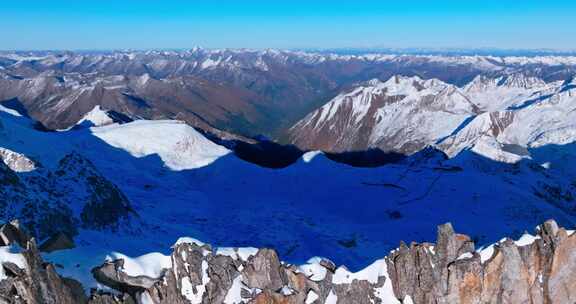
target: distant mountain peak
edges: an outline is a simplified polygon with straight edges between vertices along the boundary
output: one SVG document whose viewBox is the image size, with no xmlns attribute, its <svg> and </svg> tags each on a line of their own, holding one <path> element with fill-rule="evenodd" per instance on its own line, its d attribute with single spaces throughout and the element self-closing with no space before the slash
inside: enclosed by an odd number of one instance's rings
<svg viewBox="0 0 576 304">
<path fill-rule="evenodd" d="M 132 119 L 126 115 L 119 113 L 115 111 L 108 110 L 104 110 L 100 105 L 96 105 L 93 109 L 84 115 L 82 119 L 77 122 L 76 127 L 97 127 L 104 126 L 116 123 L 126 123 L 132 121 Z"/>
</svg>

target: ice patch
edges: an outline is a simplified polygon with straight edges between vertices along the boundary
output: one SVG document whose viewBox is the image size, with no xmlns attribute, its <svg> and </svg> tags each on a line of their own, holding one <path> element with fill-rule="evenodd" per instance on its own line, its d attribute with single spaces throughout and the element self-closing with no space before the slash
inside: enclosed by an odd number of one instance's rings
<svg viewBox="0 0 576 304">
<path fill-rule="evenodd" d="M 377 283 L 379 278 L 383 276 L 387 276 L 387 267 L 386 263 L 384 259 L 380 259 L 375 262 L 364 269 L 355 273 L 351 273 L 349 270 L 344 267 L 339 267 L 334 274 L 332 281 L 335 284 L 349 284 L 356 279 L 357 280 L 366 280 L 370 283 L 375 284 Z"/>
<path fill-rule="evenodd" d="M 84 117 L 79 121 L 78 121 L 77 125 L 89 124 L 91 126 L 103 126 L 107 125 L 112 124 L 114 123 L 113 119 L 109 117 L 106 111 L 102 110 L 100 106 L 101 105 L 96 105 L 91 111 L 84 115 Z"/>
<path fill-rule="evenodd" d="M 233 281 L 231 288 L 228 291 L 225 298 L 223 303 L 226 304 L 238 304 L 243 303 L 241 293 L 243 287 L 242 276 L 243 275 L 238 275 Z"/>
<path fill-rule="evenodd" d="M 481 263 L 483 263 L 487 261 L 493 256 L 494 252 L 494 245 L 492 244 L 485 248 L 481 248 L 477 251 L 480 255 L 481 261 Z"/>
<path fill-rule="evenodd" d="M 201 265 L 202 269 L 202 283 L 194 288 L 190 281 L 190 277 L 182 277 L 182 285 L 181 292 L 183 296 L 187 299 L 193 304 L 200 304 L 202 301 L 203 295 L 206 290 L 206 286 L 210 280 L 207 271 L 209 266 L 207 262 L 203 260 Z"/>
<path fill-rule="evenodd" d="M 0 106 L 0 112 L 4 112 L 9 114 L 15 116 L 21 117 L 22 115 L 18 112 L 12 109 L 7 108 L 1 105 Z"/>
<path fill-rule="evenodd" d="M 405 304 L 414 304 L 412 299 L 410 295 L 406 295 L 402 303 Z"/>
<path fill-rule="evenodd" d="M 310 290 L 307 295 L 305 302 L 305 304 L 311 304 L 315 302 L 319 297 L 314 291 Z"/>
<path fill-rule="evenodd" d="M 332 289 L 326 299 L 325 304 L 337 304 L 338 299 L 335 293 L 334 293 Z"/>
<path fill-rule="evenodd" d="M 458 260 L 469 259 L 473 257 L 473 254 L 469 252 L 467 252 L 462 254 L 456 259 Z"/>
</svg>

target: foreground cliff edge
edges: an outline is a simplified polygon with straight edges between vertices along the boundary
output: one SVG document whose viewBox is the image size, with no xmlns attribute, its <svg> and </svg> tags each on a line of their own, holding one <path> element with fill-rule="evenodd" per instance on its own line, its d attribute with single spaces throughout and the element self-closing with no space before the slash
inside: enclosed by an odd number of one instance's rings
<svg viewBox="0 0 576 304">
<path fill-rule="evenodd" d="M 153 253 L 134 259 L 118 254 L 91 271 L 95 279 L 102 284 L 100 289 L 92 289 L 87 297 L 80 282 L 58 275 L 56 266 L 43 261 L 34 239 L 29 237 L 16 222 L 7 223 L 0 228 L 0 303 L 211 303 L 327 303 L 527 303 L 574 303 L 576 299 L 576 237 L 573 232 L 559 227 L 554 220 L 550 220 L 536 228 L 535 235 L 525 234 L 517 241 L 506 238 L 485 248 L 475 249 L 473 241 L 466 235 L 455 233 L 450 223 L 438 226 L 437 243 L 421 243 L 402 244 L 387 256 L 356 273 L 351 273 L 343 266 L 337 268 L 331 261 L 323 258 L 312 258 L 306 265 L 296 266 L 281 262 L 274 250 L 250 248 L 223 248 L 215 249 L 194 239 L 182 237 L 174 246 L 171 256 Z"/>
</svg>

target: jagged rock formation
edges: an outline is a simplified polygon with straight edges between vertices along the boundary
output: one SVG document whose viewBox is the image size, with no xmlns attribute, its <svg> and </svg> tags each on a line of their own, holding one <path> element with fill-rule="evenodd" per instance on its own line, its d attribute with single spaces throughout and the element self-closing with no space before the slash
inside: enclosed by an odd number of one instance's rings
<svg viewBox="0 0 576 304">
<path fill-rule="evenodd" d="M 344 266 L 337 268 L 329 260 L 316 258 L 299 267 L 281 262 L 275 251 L 268 249 L 252 250 L 240 249 L 212 250 L 209 246 L 193 240 L 178 241 L 170 258 L 172 266 L 163 270 L 157 278 L 129 274 L 132 270 L 123 266 L 124 260 L 113 260 L 93 269 L 93 273 L 99 282 L 115 289 L 122 294 L 114 296 L 104 293 L 93 293 L 91 303 L 176 303 L 398 303 L 572 303 L 576 298 L 576 234 L 559 227 L 554 221 L 548 221 L 537 228 L 535 237 L 526 233 L 517 241 L 506 239 L 482 249 L 476 250 L 473 242 L 468 236 L 455 233 L 451 224 L 439 226 L 437 243 L 405 244 L 360 272 L 351 273 Z"/>
<path fill-rule="evenodd" d="M 54 266 L 43 262 L 34 239 L 23 232 L 16 221 L 0 226 L 0 237 L 2 241 L 0 260 L 0 303 L 85 303 L 98 304 L 121 303 L 184 303 L 308 303 L 417 303 L 573 303 L 576 298 L 576 234 L 559 227 L 554 221 L 548 221 L 536 229 L 536 236 L 524 234 L 517 242 L 506 238 L 485 248 L 475 250 L 473 242 L 468 236 L 455 233 L 451 224 L 439 226 L 437 243 L 405 244 L 361 271 L 352 273 L 342 266 L 337 268 L 329 260 L 318 258 L 311 259 L 308 264 L 297 266 L 281 262 L 275 251 L 270 249 L 228 248 L 213 249 L 209 246 L 192 239 L 184 238 L 175 243 L 171 257 L 158 257 L 169 261 L 170 267 L 160 267 L 156 277 L 138 274 L 122 259 L 112 260 L 93 269 L 93 274 L 99 282 L 116 290 L 112 292 L 93 290 L 89 298 L 85 296 L 82 286 L 74 280 L 59 276 Z M 149 259 L 146 267 L 158 267 Z"/>
<path fill-rule="evenodd" d="M 46 303 L 71 304 L 86 303 L 86 298 L 80 283 L 70 278 L 63 278 L 58 275 L 54 265 L 44 263 L 36 246 L 36 242 L 21 231 L 17 221 L 3 225 L 0 229 L 4 247 L 0 247 L 1 252 L 0 287 L 0 303 L 13 304 L 42 304 Z"/>
</svg>

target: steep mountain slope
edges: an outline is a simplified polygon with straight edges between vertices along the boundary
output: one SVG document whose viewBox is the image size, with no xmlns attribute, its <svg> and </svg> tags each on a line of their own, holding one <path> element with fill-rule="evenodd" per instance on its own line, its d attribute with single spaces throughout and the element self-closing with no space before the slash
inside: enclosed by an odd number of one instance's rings
<svg viewBox="0 0 576 304">
<path fill-rule="evenodd" d="M 394 76 L 385 82 L 374 80 L 351 91 L 341 94 L 319 109 L 311 113 L 289 130 L 291 142 L 304 149 L 319 150 L 334 152 L 361 151 L 374 148 L 406 154 L 414 153 L 448 135 L 468 117 L 478 111 L 477 106 L 456 87 L 437 80 L 423 80 L 417 77 Z"/>
<path fill-rule="evenodd" d="M 482 112 L 489 112 L 516 106 L 516 103 L 530 99 L 539 97 L 543 95 L 547 88 L 553 89 L 557 87 L 560 83 L 553 82 L 548 84 L 541 79 L 536 77 L 530 77 L 520 73 L 497 77 L 496 78 L 480 75 L 475 78 L 469 83 L 462 88 L 463 92 L 477 105 Z"/>
<path fill-rule="evenodd" d="M 134 214 L 128 200 L 118 188 L 98 173 L 91 163 L 81 156 L 72 154 L 63 158 L 55 171 L 38 168 L 31 172 L 22 174 L 13 171 L 1 161 L 0 166 L 0 213 L 3 218 L 19 219 L 23 226 L 35 236 L 42 240 L 62 232 L 71 237 L 77 235 L 79 229 L 102 229 L 111 230 L 125 229 L 130 226 L 129 220 Z M 8 158 L 5 162 L 12 162 Z"/>
<path fill-rule="evenodd" d="M 256 109 L 262 102 L 260 98 L 244 89 L 238 89 L 191 77 L 181 77 L 168 80 L 159 80 L 151 78 L 148 74 L 128 77 L 122 75 L 102 77 L 93 74 L 64 76 L 46 72 L 33 77 L 20 80 L 0 80 L 0 101 L 19 104 L 26 109 L 28 115 L 40 121 L 50 128 L 63 129 L 71 127 L 97 106 L 133 117 L 147 117 L 152 119 L 167 118 L 187 119 L 190 124 L 209 130 L 213 123 L 222 128 L 232 127 L 239 131 L 251 126 L 259 120 L 266 121 L 266 117 Z"/>
</svg>

